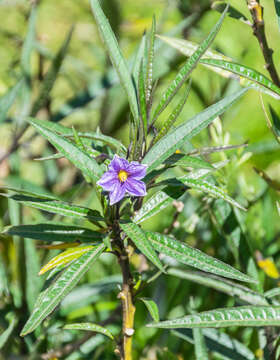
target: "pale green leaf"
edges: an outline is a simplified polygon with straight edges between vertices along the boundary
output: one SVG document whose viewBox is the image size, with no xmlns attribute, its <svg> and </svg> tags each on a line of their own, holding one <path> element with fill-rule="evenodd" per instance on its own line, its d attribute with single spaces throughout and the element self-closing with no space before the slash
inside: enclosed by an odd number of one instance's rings
<svg viewBox="0 0 280 360">
<path fill-rule="evenodd" d="M 20 80 L 6 93 L 0 98 L 0 123 L 2 123 L 5 119 L 7 115 L 8 112 L 15 101 L 19 93 L 22 88 L 23 82 L 24 81 Z"/>
<path fill-rule="evenodd" d="M 114 337 L 110 331 L 104 327 L 96 324 L 90 323 L 75 323 L 73 324 L 69 324 L 63 327 L 63 329 L 70 330 L 79 330 L 90 331 L 103 334 L 113 340 L 114 338 Z"/>
<path fill-rule="evenodd" d="M 154 321 L 157 322 L 160 320 L 159 317 L 159 311 L 156 303 L 151 299 L 150 298 L 142 297 L 143 298 L 139 298 L 139 300 L 143 301 L 149 312 Z"/>
</svg>

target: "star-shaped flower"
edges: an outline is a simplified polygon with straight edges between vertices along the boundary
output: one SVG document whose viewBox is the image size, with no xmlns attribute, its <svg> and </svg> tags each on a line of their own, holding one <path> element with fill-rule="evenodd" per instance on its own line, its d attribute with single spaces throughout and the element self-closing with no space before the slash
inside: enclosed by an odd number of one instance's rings
<svg viewBox="0 0 280 360">
<path fill-rule="evenodd" d="M 146 186 L 144 182 L 139 180 L 145 177 L 146 173 L 146 165 L 143 165 L 135 161 L 129 162 L 125 159 L 118 157 L 120 156 L 115 155 L 108 168 L 108 171 L 104 173 L 100 180 L 96 183 L 104 189 L 104 190 L 109 192 L 110 206 L 120 201 L 125 195 L 127 193 L 132 196 L 136 196 L 138 197 L 146 195 Z"/>
</svg>

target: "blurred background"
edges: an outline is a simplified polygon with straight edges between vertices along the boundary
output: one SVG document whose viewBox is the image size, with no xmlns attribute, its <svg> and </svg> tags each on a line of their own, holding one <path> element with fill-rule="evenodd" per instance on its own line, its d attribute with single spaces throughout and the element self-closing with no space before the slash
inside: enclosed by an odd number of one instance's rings
<svg viewBox="0 0 280 360">
<path fill-rule="evenodd" d="M 128 106 L 125 96 L 112 71 L 109 59 L 102 46 L 88 0 L 33 0 L 0 0 L 0 99 L 21 82 L 23 74 L 27 75 L 17 91 L 13 104 L 5 116 L 0 115 L 0 184 L 28 189 L 42 193 L 53 193 L 65 200 L 72 200 L 85 206 L 94 205 L 94 198 L 88 187 L 81 187 L 82 176 L 64 159 L 41 162 L 33 159 L 54 154 L 54 150 L 41 136 L 34 136 L 34 130 L 25 127 L 25 117 L 31 114 L 39 118 L 46 119 L 83 131 L 95 131 L 98 127 L 103 133 L 117 138 L 128 146 Z M 258 92 L 251 90 L 208 129 L 194 139 L 193 145 L 198 148 L 213 146 L 247 144 L 249 146 L 206 156 L 211 162 L 229 160 L 228 165 L 217 174 L 216 179 L 229 193 L 250 209 L 240 222 L 256 257 L 269 258 L 276 273 L 272 277 L 261 266 L 259 275 L 264 289 L 277 286 L 279 276 L 277 268 L 280 262 L 279 232 L 280 228 L 276 204 L 279 187 L 267 183 L 253 168 L 261 170 L 277 183 L 280 173 L 279 146 L 267 125 Z M 104 319 L 116 306 L 116 285 L 120 279 L 117 267 L 111 258 L 102 261 L 86 279 L 97 284 L 94 291 L 88 293 L 86 287 L 79 289 L 85 291 L 83 301 L 77 301 L 77 293 L 66 299 L 52 321 L 39 332 L 22 339 L 18 335 L 44 282 L 37 275 L 39 269 L 50 257 L 49 253 L 26 242 L 27 250 L 9 236 L 0 239 L 0 334 L 12 323 L 6 314 L 17 314 L 10 335 L 0 353 L 3 359 L 32 358 L 30 354 L 34 353 L 34 359 L 51 350 L 77 340 L 80 335 L 64 332 L 58 329 L 66 321 L 77 319 Z M 166 34 L 200 43 L 218 20 L 220 13 L 211 8 L 212 1 L 180 0 L 102 0 L 102 6 L 109 19 L 126 57 L 131 65 L 144 31 L 150 29 L 153 15 L 157 18 L 157 34 Z M 176 234 L 179 238 L 235 266 L 236 262 L 226 241 L 227 237 L 219 233 L 209 209 L 200 203 L 201 196 L 196 193 L 193 198 L 186 197 L 184 210 L 179 219 L 184 229 Z M 162 318 L 180 316 L 186 312 L 187 304 L 185 299 L 193 295 L 196 309 L 200 310 L 232 304 L 233 300 L 223 295 L 182 280 L 161 277 L 154 288 L 147 290 L 148 294 L 159 300 Z M 211 48 L 268 76 L 260 48 L 247 23 L 227 16 L 221 30 Z M 192 87 L 190 96 L 178 122 L 184 121 L 240 86 L 238 81 L 223 78 L 209 69 L 199 65 L 192 75 Z M 136 319 L 139 328 L 136 334 L 135 353 L 145 359 L 172 359 L 172 354 L 164 350 L 157 354 L 157 346 L 165 346 L 178 354 L 174 359 L 191 359 L 194 353 L 191 344 L 152 329 L 143 329 L 143 319 L 147 316 L 143 305 L 139 304 Z M 155 98 L 158 99 L 161 92 L 172 79 L 186 58 L 176 50 L 157 39 L 157 51 L 155 55 L 155 76 L 160 78 Z M 0 228 L 13 224 L 34 222 L 46 218 L 39 211 L 20 207 L 5 198 L 0 198 Z M 275 64 L 279 72 L 280 36 L 272 0 L 263 0 L 264 17 L 269 45 L 274 51 Z M 98 337 L 83 350 L 66 356 L 70 359 L 113 359 L 112 348 Z M 145 223 L 146 228 L 161 231 L 170 225 L 174 209 L 167 209 L 164 214 L 153 218 Z M 241 335 L 233 329 L 232 334 L 249 344 L 254 354 L 259 348 L 259 343 L 253 330 L 247 328 Z M 34 108 L 45 77 L 52 66 L 54 74 L 42 104 Z M 250 19 L 246 1 L 233 0 L 229 3 Z M 277 115 L 280 109 L 279 101 L 263 94 L 265 106 L 272 105 Z M 73 34 L 67 51 L 58 54 L 73 25 Z M 35 2 L 37 6 L 36 24 L 30 20 L 31 7 Z M 154 343 L 153 353 L 145 353 L 146 343 Z M 31 264 L 21 272 L 22 262 Z M 32 48 L 28 41 L 33 36 Z M 177 293 L 182 284 L 184 291 Z M 167 112 L 159 121 L 164 121 Z"/>
</svg>

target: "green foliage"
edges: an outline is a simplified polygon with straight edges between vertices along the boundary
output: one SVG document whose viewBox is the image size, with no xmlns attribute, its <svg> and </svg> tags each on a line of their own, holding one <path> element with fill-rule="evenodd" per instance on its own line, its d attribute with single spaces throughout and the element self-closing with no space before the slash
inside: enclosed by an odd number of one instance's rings
<svg viewBox="0 0 280 360">
<path fill-rule="evenodd" d="M 278 3 L 264 5 L 265 19 L 259 2 L 241 5 L 237 2 L 180 0 L 169 5 L 143 0 L 143 3 L 93 0 L 70 3 L 47 1 L 0 3 L 2 26 L 0 36 L 3 52 L 0 70 L 0 319 L 0 359 L 115 359 L 118 355 L 122 360 L 173 359 L 278 359 L 280 350 L 277 329 L 280 325 L 279 214 L 279 76 L 273 52 L 278 53 L 276 22 L 266 20 L 278 17 Z M 124 195 L 113 206 L 111 200 L 115 194 Z M 4 13 L 9 5 L 9 17 Z"/>
</svg>

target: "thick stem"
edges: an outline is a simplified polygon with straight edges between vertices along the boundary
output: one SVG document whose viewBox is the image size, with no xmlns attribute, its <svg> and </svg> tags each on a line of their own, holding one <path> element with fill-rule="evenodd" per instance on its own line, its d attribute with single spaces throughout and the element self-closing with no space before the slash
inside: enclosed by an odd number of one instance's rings
<svg viewBox="0 0 280 360">
<path fill-rule="evenodd" d="M 122 332 L 123 336 L 121 350 L 121 360 L 132 360 L 132 342 L 134 331 L 134 323 L 135 307 L 133 303 L 133 278 L 130 271 L 129 261 L 128 256 L 124 248 L 119 258 L 119 262 L 122 272 L 123 280 L 122 289 L 118 297 L 121 299 L 123 315 L 123 325 Z"/>
<path fill-rule="evenodd" d="M 265 66 L 269 73 L 271 78 L 275 85 L 280 86 L 280 82 L 278 74 L 272 57 L 273 51 L 269 46 L 267 40 L 265 32 L 265 26 L 263 16 L 263 7 L 259 4 L 259 0 L 247 0 L 248 9 L 250 10 L 253 21 L 252 27 L 254 34 L 258 40 L 260 47 L 262 51 L 265 62 Z"/>
</svg>

